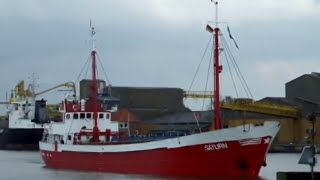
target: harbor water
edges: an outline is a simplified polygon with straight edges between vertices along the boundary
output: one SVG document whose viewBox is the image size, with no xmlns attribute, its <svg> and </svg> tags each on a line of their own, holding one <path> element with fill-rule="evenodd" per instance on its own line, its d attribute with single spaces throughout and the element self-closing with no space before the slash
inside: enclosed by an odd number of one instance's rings
<svg viewBox="0 0 320 180">
<path fill-rule="evenodd" d="M 229 178 L 206 178 L 184 177 L 168 177 L 158 176 L 142 175 L 122 174 L 98 172 L 89 172 L 65 170 L 58 170 L 46 168 L 40 156 L 40 153 L 36 151 L 6 151 L 2 150 L 0 153 L 0 180 L 15 180 L 19 179 L 28 180 L 40 179 L 45 180 L 92 180 L 139 180 L 156 179 L 163 180 L 188 179 L 192 180 L 195 179 L 199 180 L 204 179 L 231 179 Z M 276 172 L 281 171 L 309 171 L 310 167 L 306 165 L 301 165 L 297 164 L 300 154 L 273 153 L 269 153 L 267 160 L 267 167 L 263 167 L 261 170 L 259 179 L 272 180 L 276 180 Z M 320 171 L 320 167 L 316 166 L 314 171 Z M 234 178 L 237 179 L 247 179 L 245 178 Z M 317 156 L 318 160 L 320 156 Z"/>
</svg>

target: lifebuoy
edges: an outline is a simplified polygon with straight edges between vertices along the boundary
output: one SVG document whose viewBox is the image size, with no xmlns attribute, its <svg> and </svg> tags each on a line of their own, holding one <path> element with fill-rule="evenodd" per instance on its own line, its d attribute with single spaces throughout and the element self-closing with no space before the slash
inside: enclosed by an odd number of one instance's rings
<svg viewBox="0 0 320 180">
<path fill-rule="evenodd" d="M 73 109 L 74 111 L 78 111 L 78 106 L 77 105 L 73 105 Z"/>
</svg>

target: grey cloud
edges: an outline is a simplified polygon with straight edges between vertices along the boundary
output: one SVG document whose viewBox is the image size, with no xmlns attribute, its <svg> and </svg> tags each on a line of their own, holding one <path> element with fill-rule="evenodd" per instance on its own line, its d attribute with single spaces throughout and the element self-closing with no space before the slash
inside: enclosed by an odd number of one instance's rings
<svg viewBox="0 0 320 180">
<path fill-rule="evenodd" d="M 125 1 L 117 2 L 119 6 L 114 6 L 110 3 L 106 3 L 105 7 L 97 7 L 98 11 L 94 12 L 94 5 L 88 5 L 89 9 L 96 18 L 91 18 L 97 28 L 97 32 L 99 56 L 113 85 L 181 87 L 187 90 L 210 35 L 205 31 L 205 21 L 192 20 L 186 23 L 178 23 L 168 22 L 160 19 L 153 14 L 142 11 L 130 9 Z M 32 15 L 23 16 L 27 11 L 15 16 L 11 15 L 0 17 L 1 30 L 0 41 L 0 97 L 21 79 L 25 79 L 31 72 L 36 72 L 40 77 L 40 82 L 46 82 L 48 87 L 63 82 L 76 79 L 89 55 L 90 47 L 89 42 L 85 43 L 89 38 L 89 25 L 90 13 L 86 15 L 83 10 L 88 3 L 82 2 L 78 5 L 74 6 L 70 3 L 54 5 L 58 6 L 67 6 L 71 12 L 66 14 L 67 10 L 61 10 L 56 7 L 50 7 L 51 3 L 47 4 L 43 2 L 39 5 L 35 4 L 39 10 Z M 319 31 L 319 18 L 315 17 L 305 18 L 301 17 L 294 20 L 289 20 L 229 22 L 232 32 L 240 47 L 240 51 L 234 51 L 245 77 L 253 81 L 248 82 L 252 90 L 258 94 L 258 98 L 271 95 L 266 92 L 263 84 L 256 79 L 251 64 L 257 61 L 272 59 L 280 59 L 288 61 L 303 59 L 314 59 L 318 58 L 319 37 L 316 35 Z M 203 66 L 201 77 L 197 77 L 199 91 L 204 89 L 207 67 Z M 273 94 L 279 96 L 283 95 L 283 90 L 278 90 L 280 85 L 276 83 Z M 223 82 L 225 89 L 232 88 L 231 82 Z M 44 12 L 43 17 L 33 17 Z M 64 15 L 72 16 L 63 19 Z M 223 70 L 227 71 L 226 64 Z M 254 87 L 259 84 L 259 88 Z"/>
</svg>

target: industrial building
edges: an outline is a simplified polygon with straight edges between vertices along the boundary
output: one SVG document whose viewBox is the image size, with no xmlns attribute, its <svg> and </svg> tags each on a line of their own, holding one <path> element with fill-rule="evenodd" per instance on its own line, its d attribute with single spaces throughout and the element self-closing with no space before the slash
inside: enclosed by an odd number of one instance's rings
<svg viewBox="0 0 320 180">
<path fill-rule="evenodd" d="M 312 124 L 307 118 L 310 114 L 315 112 L 319 112 L 320 96 L 318 92 L 320 91 L 320 73 L 312 73 L 310 74 L 305 74 L 290 81 L 285 84 L 285 97 L 267 97 L 262 99 L 258 102 L 275 105 L 279 105 L 279 108 L 276 108 L 279 114 L 270 119 L 281 122 L 282 126 L 280 130 L 278 135 L 273 144 L 273 149 L 281 151 L 282 150 L 286 151 L 291 150 L 300 151 L 304 145 L 310 144 L 311 136 L 307 132 L 311 130 Z M 259 118 L 260 115 L 255 118 L 249 118 L 245 121 L 248 123 L 261 123 L 267 119 Z M 242 120 L 238 119 L 233 121 L 229 121 L 231 126 L 242 124 Z M 320 136 L 316 134 L 315 139 L 315 144 L 320 144 Z M 320 128 L 320 124 L 318 119 L 315 124 L 315 128 L 319 130 Z"/>
<path fill-rule="evenodd" d="M 254 101 L 250 99 L 235 99 L 229 98 L 224 100 L 221 105 L 222 111 L 223 125 L 231 127 L 241 125 L 247 130 L 245 124 L 251 123 L 256 124 L 260 124 L 267 120 L 270 121 L 280 121 L 282 126 L 272 146 L 273 150 L 277 151 L 300 150 L 302 146 L 310 143 L 310 137 L 306 132 L 310 129 L 311 123 L 306 118 L 310 113 L 319 111 L 320 97 L 318 93 L 320 90 L 320 73 L 312 73 L 310 74 L 305 74 L 290 81 L 285 84 L 286 93 L 284 97 L 267 97 L 258 101 Z M 209 130 L 213 117 L 213 112 L 209 111 L 203 111 L 193 112 L 183 105 L 184 91 L 178 88 L 158 88 L 136 87 L 107 87 L 103 81 L 99 81 L 100 93 L 106 95 L 111 95 L 120 101 L 118 107 L 122 114 L 120 117 L 124 118 L 123 122 L 127 121 L 128 116 L 135 117 L 134 125 L 131 126 L 129 132 L 143 134 L 158 133 L 170 131 L 181 131 L 186 133 L 190 133 Z M 90 80 L 85 80 L 80 83 L 80 91 L 82 98 L 90 98 Z M 316 136 L 315 142 L 320 144 L 320 137 Z M 316 128 L 320 128 L 320 123 L 316 122 Z"/>
</svg>

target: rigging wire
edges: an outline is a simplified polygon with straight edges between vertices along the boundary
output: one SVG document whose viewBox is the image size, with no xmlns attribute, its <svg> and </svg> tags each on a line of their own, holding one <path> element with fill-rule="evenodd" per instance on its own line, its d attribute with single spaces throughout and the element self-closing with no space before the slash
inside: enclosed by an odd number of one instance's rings
<svg viewBox="0 0 320 180">
<path fill-rule="evenodd" d="M 200 65 L 201 65 L 203 61 L 209 46 L 213 36 L 211 35 L 208 42 L 204 52 L 202 56 L 199 64 L 196 71 L 191 83 L 189 87 L 188 91 L 190 91 L 192 87 L 197 74 L 199 71 Z"/>
<path fill-rule="evenodd" d="M 235 81 L 233 77 L 232 69 L 231 69 L 228 57 L 225 51 L 223 51 L 227 64 L 229 71 L 229 73 L 231 77 L 233 86 L 235 90 L 236 96 L 238 98 L 239 98 L 238 91 L 236 86 Z M 223 47 L 225 47 L 226 46 L 222 41 Z"/>
<path fill-rule="evenodd" d="M 90 55 L 87 59 L 87 60 L 79 74 L 75 82 L 76 84 L 78 82 L 80 77 L 83 72 L 84 68 L 88 65 L 86 64 L 89 64 L 90 59 Z"/>
<path fill-rule="evenodd" d="M 84 78 L 86 78 L 89 70 L 89 67 L 91 66 L 87 65 L 86 71 L 84 75 Z"/>
<path fill-rule="evenodd" d="M 98 83 L 99 77 L 99 72 L 97 71 L 99 71 L 97 67 L 97 64 L 96 67 L 96 78 Z"/>
<path fill-rule="evenodd" d="M 213 54 L 213 43 L 212 46 L 212 50 L 210 54 L 209 64 L 207 74 L 206 82 L 205 87 L 205 91 L 207 91 L 207 89 L 209 78 L 210 73 L 211 65 Z M 203 99 L 202 108 L 200 109 L 204 110 L 205 99 Z"/>
<path fill-rule="evenodd" d="M 199 64 L 194 75 L 191 83 L 189 87 L 188 91 L 189 93 L 192 87 L 196 77 L 199 71 L 201 65 L 207 52 L 209 46 L 212 40 L 213 36 L 214 35 L 210 35 L 210 37 L 207 44 L 205 49 L 203 53 Z M 200 133 L 201 132 L 201 128 L 199 124 L 198 120 L 194 114 L 193 116 L 197 122 Z M 210 63 L 212 58 L 210 58 L 210 62 L 208 63 Z M 211 55 L 212 57 L 212 54 Z M 203 103 L 204 105 L 204 102 Z M 202 108 L 203 110 L 203 107 Z"/>
<path fill-rule="evenodd" d="M 101 67 L 106 79 L 108 84 L 110 85 L 111 84 L 107 75 L 105 71 L 104 66 L 103 67 L 101 60 L 100 62 L 100 58 L 98 54 L 97 53 L 98 60 L 100 64 Z"/>
<path fill-rule="evenodd" d="M 244 80 L 242 79 L 239 71 L 236 67 L 237 67 L 237 64 L 232 60 L 231 53 L 228 49 L 228 46 L 226 45 L 227 56 L 229 56 L 230 60 L 231 58 L 231 63 L 233 66 L 239 80 L 240 84 L 241 84 L 244 91 L 247 97 L 249 98 L 250 95 L 249 95 L 248 91 L 245 86 Z M 226 44 L 225 39 L 224 40 L 223 42 Z"/>
<path fill-rule="evenodd" d="M 253 100 L 253 96 L 244 78 L 236 61 L 234 57 L 231 52 L 230 48 L 227 45 L 225 38 L 222 35 L 222 38 L 221 38 L 226 45 L 225 47 L 226 47 L 227 52 L 229 55 L 232 61 L 231 61 L 233 64 L 236 72 L 243 87 L 248 97 L 248 98 L 252 98 Z M 244 82 L 241 82 L 242 81 Z"/>
</svg>

